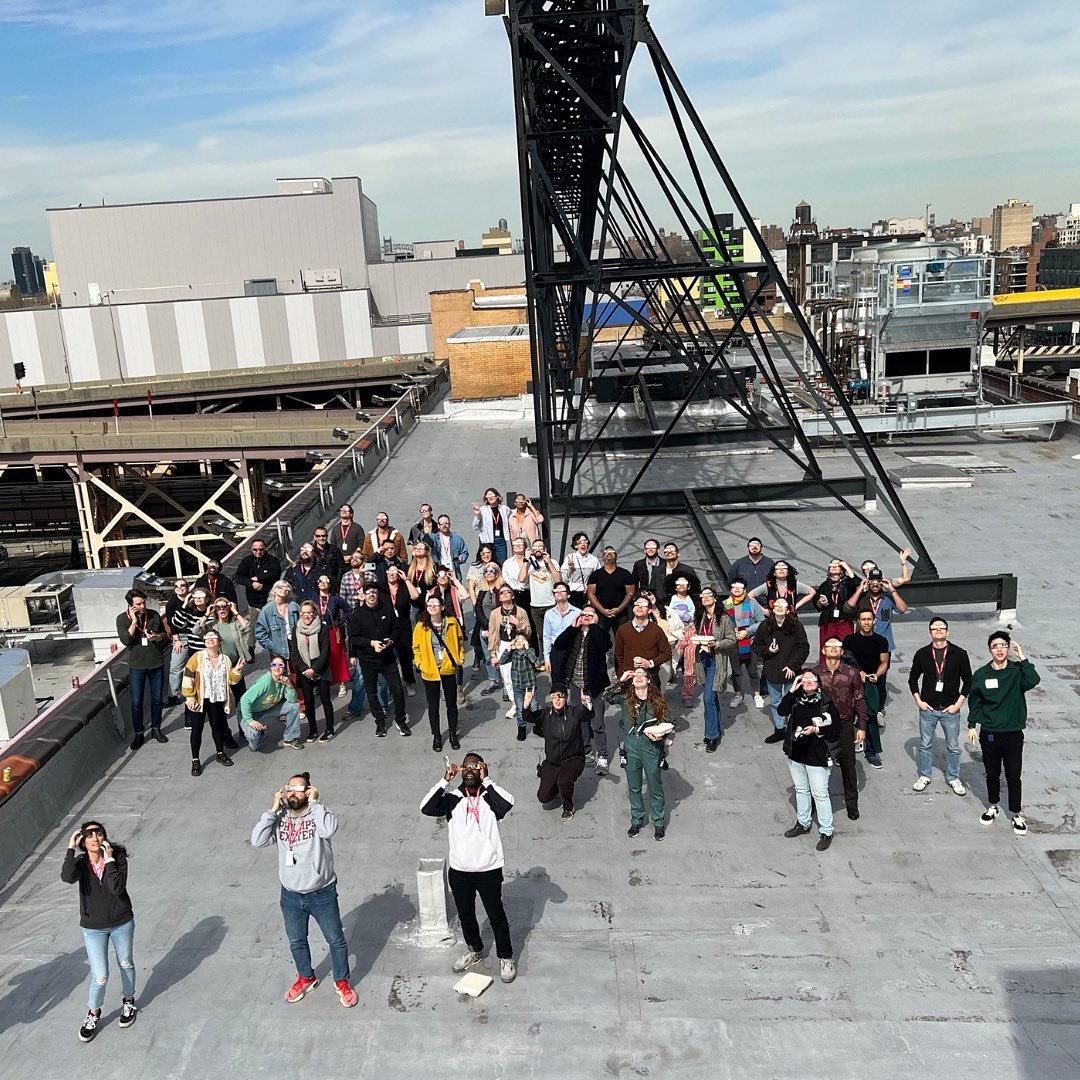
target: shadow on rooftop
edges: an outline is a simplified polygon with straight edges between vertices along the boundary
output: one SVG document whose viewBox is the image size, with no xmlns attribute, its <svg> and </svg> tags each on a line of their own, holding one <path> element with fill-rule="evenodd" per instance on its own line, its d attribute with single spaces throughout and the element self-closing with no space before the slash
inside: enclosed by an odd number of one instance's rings
<svg viewBox="0 0 1080 1080">
<path fill-rule="evenodd" d="M 0 1000 L 0 1036 L 17 1024 L 31 1024 L 41 1019 L 59 1005 L 64 1004 L 77 986 L 89 977 L 89 969 L 84 950 L 80 948 L 57 956 L 43 964 L 14 973 L 8 981 L 9 992 Z"/>
<path fill-rule="evenodd" d="M 350 952 L 351 979 L 355 985 L 362 981 L 370 972 L 394 930 L 399 926 L 410 922 L 418 916 L 417 908 L 411 899 L 405 895 L 401 882 L 385 886 L 381 891 L 370 896 L 343 917 L 342 922 Z M 316 968 L 316 974 L 322 979 L 328 977 L 331 969 L 331 959 L 327 955 Z"/>
<path fill-rule="evenodd" d="M 157 996 L 173 988 L 194 972 L 203 961 L 218 951 L 225 938 L 227 927 L 221 916 L 207 916 L 178 938 L 169 950 L 154 967 L 142 991 L 138 996 L 138 1005 L 144 1010 Z"/>
</svg>

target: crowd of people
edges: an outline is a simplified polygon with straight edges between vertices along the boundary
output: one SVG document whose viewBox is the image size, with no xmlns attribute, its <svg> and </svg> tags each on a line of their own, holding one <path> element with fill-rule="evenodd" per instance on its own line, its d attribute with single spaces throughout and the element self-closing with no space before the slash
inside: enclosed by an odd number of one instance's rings
<svg viewBox="0 0 1080 1080">
<path fill-rule="evenodd" d="M 668 824 L 663 777 L 676 728 L 669 692 L 688 711 L 701 706 L 702 750 L 717 753 L 730 714 L 752 700 L 768 717 L 764 743 L 783 747 L 797 803 L 790 839 L 809 833 L 816 813 L 819 852 L 831 847 L 835 824 L 828 788 L 831 769 L 840 767 L 847 818 L 860 818 L 856 760 L 881 770 L 895 615 L 905 613 L 910 550 L 899 551 L 900 576 L 891 578 L 870 559 L 857 572 L 844 559 L 830 559 L 820 586 L 807 585 L 790 559 L 768 557 L 759 537 L 751 537 L 720 590 L 681 560 L 678 544 L 648 538 L 628 570 L 611 544 L 594 555 L 588 534 L 578 531 L 561 563 L 547 550 L 542 510 L 520 493 L 510 506 L 490 487 L 473 507 L 476 554 L 448 516 L 421 502 L 417 522 L 401 530 L 381 511 L 366 533 L 343 504 L 336 525 L 318 528 L 284 565 L 257 537 L 230 579 L 214 561 L 194 583 L 179 577 L 161 613 L 134 587 L 116 624 L 129 661 L 134 752 L 150 739 L 164 744 L 163 709 L 182 702 L 194 777 L 203 773 L 202 735 L 208 725 L 217 763 L 228 768 L 241 741 L 255 751 L 269 738 L 294 751 L 336 738 L 335 697 L 346 697 L 345 719 L 373 715 L 375 737 L 413 735 L 407 704 L 421 682 L 433 753 L 461 749 L 460 710 L 500 694 L 516 740 L 543 739 L 536 798 L 573 820 L 576 783 L 589 764 L 605 776 L 615 755 L 626 777 L 630 838 L 651 824 L 654 840 L 663 841 Z M 947 786 L 960 797 L 968 793 L 959 775 L 961 710 L 966 703 L 969 740 L 981 746 L 989 800 L 980 822 L 991 826 L 1000 812 L 1000 774 L 1004 768 L 1013 833 L 1027 833 L 1020 795 L 1027 692 L 1040 682 L 1038 672 L 1005 630 L 989 635 L 989 662 L 973 672 L 968 652 L 950 640 L 947 620 L 929 621 L 929 642 L 915 653 L 907 680 L 919 717 L 916 792 L 930 786 L 936 728 L 945 733 Z M 331 840 L 338 824 L 304 771 L 280 788 L 252 834 L 253 846 L 277 846 L 283 918 L 298 974 L 285 999 L 297 1002 L 317 986 L 308 945 L 308 921 L 314 916 L 330 948 L 336 992 L 346 1008 L 356 1003 L 338 906 Z M 513 795 L 493 782 L 480 755 L 471 752 L 459 765 L 444 757 L 441 781 L 421 801 L 421 812 L 448 821 L 450 885 L 468 950 L 452 967 L 462 973 L 482 962 L 483 947 L 474 907 L 478 895 L 488 914 L 504 983 L 517 977 L 509 925 L 501 900 L 503 855 L 498 823 L 514 805 Z M 87 1042 L 97 1033 L 111 941 L 124 979 L 121 1027 L 134 1023 L 133 917 L 126 891 L 126 853 L 92 820 L 71 838 L 62 878 L 80 885 L 82 924 L 92 971 L 89 1012 L 79 1036 Z M 806 626 L 817 616 L 818 637 L 813 645 Z"/>
</svg>

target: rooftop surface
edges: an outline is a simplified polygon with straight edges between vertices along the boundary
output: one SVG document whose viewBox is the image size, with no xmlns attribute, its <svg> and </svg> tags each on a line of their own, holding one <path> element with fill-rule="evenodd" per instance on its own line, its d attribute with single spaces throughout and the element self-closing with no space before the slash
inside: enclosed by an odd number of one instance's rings
<svg viewBox="0 0 1080 1080">
<path fill-rule="evenodd" d="M 0 1060 L 7 1076 L 251 1077 L 287 1070 L 323 1078 L 448 1075 L 478 1077 L 892 1078 L 926 1073 L 962 1080 L 1080 1076 L 1080 838 L 1077 833 L 1077 697 L 1080 681 L 1073 587 L 1060 584 L 1076 557 L 1078 444 L 959 440 L 933 447 L 992 461 L 1012 471 L 976 474 L 970 491 L 917 491 L 904 499 L 944 574 L 1012 569 L 1021 577 L 1017 636 L 1044 677 L 1032 696 L 1024 781 L 1030 834 L 1017 839 L 1005 821 L 979 826 L 985 790 L 978 753 L 962 750 L 963 799 L 944 788 L 940 745 L 931 788 L 912 793 L 917 723 L 903 684 L 912 653 L 925 639 L 926 611 L 899 620 L 882 772 L 859 768 L 862 816 L 856 823 L 843 816 L 839 775 L 832 778 L 837 837 L 828 853 L 780 835 L 793 819 L 791 784 L 780 747 L 762 745 L 769 720 L 754 708 L 725 709 L 726 736 L 715 756 L 703 753 L 700 704 L 681 719 L 665 781 L 671 823 L 662 845 L 646 831 L 630 840 L 624 777 L 583 775 L 572 823 L 535 802 L 538 739 L 517 744 L 503 704 L 483 698 L 462 715 L 463 750 L 478 749 L 518 802 L 502 827 L 507 858 L 505 896 L 521 972 L 516 983 L 459 1001 L 449 966 L 457 951 L 412 945 L 418 860 L 446 855 L 445 826 L 418 814 L 420 799 L 442 770 L 431 750 L 419 696 L 408 700 L 416 738 L 375 740 L 371 719 L 342 725 L 336 742 L 303 751 L 238 752 L 231 771 L 210 764 L 193 780 L 179 712 L 166 722 L 171 742 L 125 755 L 0 892 Z M 328 984 L 294 1007 L 281 1000 L 293 974 L 279 910 L 275 855 L 248 845 L 250 830 L 278 786 L 297 768 L 307 769 L 342 823 L 334 842 L 342 909 L 360 1004 L 343 1011 Z M 426 497 L 475 545 L 469 518 L 485 484 L 534 492 L 535 463 L 518 455 L 531 426 L 525 413 L 458 404 L 451 420 L 424 419 L 358 501 L 357 517 L 366 523 L 381 508 L 406 527 Z M 64 847 L 73 827 L 94 814 L 129 848 L 141 1014 L 134 1029 L 118 1029 L 119 983 L 114 966 L 100 1034 L 90 1047 L 77 1043 L 88 979 L 74 890 L 58 881 Z M 771 554 L 785 553 L 815 585 L 833 552 L 894 567 L 896 556 L 843 511 L 716 516 L 729 555 L 743 554 L 743 537 L 758 533 Z M 658 459 L 648 485 L 675 481 L 687 468 L 767 479 L 776 471 L 776 455 L 740 452 Z M 646 535 L 678 539 L 687 562 L 704 565 L 684 521 L 643 517 L 609 533 L 629 565 Z M 993 612 L 951 611 L 952 637 L 982 663 Z M 640 464 L 625 457 L 590 472 L 597 485 Z M 319 976 L 328 977 L 327 951 L 313 927 L 312 946 Z M 910 463 L 902 447 L 883 454 L 889 468 Z"/>
</svg>

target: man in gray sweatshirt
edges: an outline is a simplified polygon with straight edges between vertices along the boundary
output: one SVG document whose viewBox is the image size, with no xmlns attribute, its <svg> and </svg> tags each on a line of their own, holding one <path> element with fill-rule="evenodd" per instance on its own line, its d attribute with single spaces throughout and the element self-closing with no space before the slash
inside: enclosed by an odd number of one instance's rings
<svg viewBox="0 0 1080 1080">
<path fill-rule="evenodd" d="M 319 985 L 312 966 L 308 937 L 309 918 L 314 917 L 330 950 L 336 991 L 343 1007 L 355 1006 L 359 998 L 351 985 L 347 945 L 340 916 L 331 839 L 337 829 L 337 816 L 319 802 L 319 792 L 310 784 L 310 774 L 305 772 L 292 776 L 285 787 L 275 792 L 270 810 L 264 813 L 251 834 L 252 847 L 277 845 L 281 888 L 280 904 L 298 977 L 284 996 L 287 1003 L 296 1003 Z"/>
</svg>

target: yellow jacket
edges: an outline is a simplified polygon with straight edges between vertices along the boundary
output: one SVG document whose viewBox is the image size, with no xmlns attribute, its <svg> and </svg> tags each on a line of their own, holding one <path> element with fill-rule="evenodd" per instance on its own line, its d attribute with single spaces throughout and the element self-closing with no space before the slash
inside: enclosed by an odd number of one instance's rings
<svg viewBox="0 0 1080 1080">
<path fill-rule="evenodd" d="M 459 622 L 453 616 L 445 616 L 443 625 L 442 638 L 445 645 L 441 665 L 437 667 L 434 653 L 432 632 L 421 622 L 416 623 L 413 633 L 413 652 L 414 664 L 420 671 L 421 677 L 424 681 L 437 682 L 442 676 L 451 674 L 462 665 L 464 657 L 463 637 Z"/>
<path fill-rule="evenodd" d="M 202 712 L 203 696 L 201 682 L 201 669 L 203 654 L 201 650 L 191 656 L 185 666 L 182 682 L 181 694 L 186 700 L 189 711 Z M 227 700 L 225 704 L 226 714 L 230 714 L 235 706 L 231 687 L 243 677 L 242 672 L 235 669 L 228 656 L 222 653 L 221 658 L 226 666 L 226 682 Z"/>
</svg>

